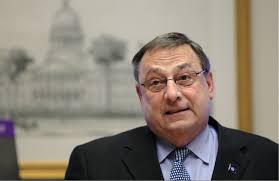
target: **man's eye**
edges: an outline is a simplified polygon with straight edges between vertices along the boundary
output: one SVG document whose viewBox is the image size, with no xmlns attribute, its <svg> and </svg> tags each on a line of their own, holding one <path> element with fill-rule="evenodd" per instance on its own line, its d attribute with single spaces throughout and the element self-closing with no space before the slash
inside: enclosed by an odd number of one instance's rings
<svg viewBox="0 0 279 181">
<path fill-rule="evenodd" d="M 182 75 L 181 75 L 176 79 L 184 81 L 187 80 L 191 79 L 191 76 L 190 76 L 186 74 Z"/>
<path fill-rule="evenodd" d="M 151 80 L 150 83 L 151 86 L 155 86 L 160 84 L 162 82 L 158 79 L 153 79 L 155 80 Z"/>
</svg>

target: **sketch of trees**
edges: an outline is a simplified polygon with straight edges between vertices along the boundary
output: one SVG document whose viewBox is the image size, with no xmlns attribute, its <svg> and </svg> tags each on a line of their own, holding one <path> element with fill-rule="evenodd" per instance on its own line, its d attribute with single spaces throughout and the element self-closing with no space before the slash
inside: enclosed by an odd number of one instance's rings
<svg viewBox="0 0 279 181">
<path fill-rule="evenodd" d="M 111 88 L 112 83 L 111 76 L 111 68 L 112 64 L 116 63 L 116 62 L 124 60 L 126 52 L 126 42 L 115 37 L 110 35 L 102 35 L 96 39 L 92 42 L 92 46 L 90 50 L 90 52 L 93 56 L 95 61 L 103 66 L 105 70 L 105 73 L 104 78 L 106 82 L 105 84 L 106 86 L 105 91 L 106 89 L 105 97 L 106 101 L 105 102 L 107 110 L 106 109 L 107 113 L 111 113 L 111 98 L 112 100 L 111 94 L 112 86 Z"/>
<path fill-rule="evenodd" d="M 4 59 L 7 70 L 4 70 L 8 77 L 10 81 L 10 91 L 8 92 L 10 100 L 7 104 L 9 104 L 9 110 L 8 117 L 16 121 L 17 102 L 16 98 L 11 95 L 18 95 L 18 80 L 20 76 L 24 73 L 29 65 L 33 62 L 33 58 L 29 55 L 25 49 L 21 48 L 13 48 L 8 51 L 8 56 Z"/>
<path fill-rule="evenodd" d="M 24 73 L 28 66 L 33 62 L 33 58 L 31 58 L 25 50 L 21 48 L 14 48 L 9 51 L 9 55 L 8 60 L 10 65 L 11 70 L 9 72 L 9 77 L 12 82 L 16 82 L 17 78 L 23 73 Z"/>
</svg>

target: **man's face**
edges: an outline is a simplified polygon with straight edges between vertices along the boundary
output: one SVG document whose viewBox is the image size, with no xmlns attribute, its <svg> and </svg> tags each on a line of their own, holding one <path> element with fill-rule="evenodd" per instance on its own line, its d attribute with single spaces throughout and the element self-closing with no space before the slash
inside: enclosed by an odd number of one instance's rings
<svg viewBox="0 0 279 181">
<path fill-rule="evenodd" d="M 145 87 L 138 84 L 136 87 L 137 91 L 145 117 L 146 122 L 152 131 L 158 136 L 177 146 L 183 146 L 193 140 L 203 129 L 207 123 L 209 115 L 209 105 L 214 93 L 212 74 L 210 73 L 206 76 L 202 73 L 197 75 L 196 79 L 192 85 L 184 87 L 176 84 L 173 80 L 168 80 L 165 88 L 158 92 L 152 92 Z M 190 71 L 199 72 L 202 70 L 198 56 L 195 53 L 189 45 L 184 45 L 170 49 L 161 49 L 145 53 L 139 65 L 139 82 L 142 83 L 147 80 L 158 78 L 166 78 L 171 79 L 179 75 Z"/>
</svg>

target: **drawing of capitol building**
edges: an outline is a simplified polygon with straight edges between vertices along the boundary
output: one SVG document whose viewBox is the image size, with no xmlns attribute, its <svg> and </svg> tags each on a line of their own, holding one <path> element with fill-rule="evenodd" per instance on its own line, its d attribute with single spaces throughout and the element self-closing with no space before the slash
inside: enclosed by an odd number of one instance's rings
<svg viewBox="0 0 279 181">
<path fill-rule="evenodd" d="M 4 114 L 12 112 L 21 117 L 92 117 L 105 117 L 120 116 L 133 117 L 141 114 L 139 105 L 134 87 L 134 83 L 131 65 L 124 61 L 120 62 L 112 62 L 109 71 L 101 64 L 95 61 L 91 55 L 85 51 L 84 44 L 85 39 L 79 19 L 78 15 L 69 4 L 68 1 L 64 1 L 62 8 L 55 14 L 50 31 L 49 38 L 49 47 L 45 59 L 41 64 L 31 65 L 14 84 L 1 76 L 0 81 L 0 113 Z M 3 49 L 0 53 L 0 62 L 3 53 Z M 109 80 L 109 87 L 107 83 L 107 77 Z"/>
</svg>

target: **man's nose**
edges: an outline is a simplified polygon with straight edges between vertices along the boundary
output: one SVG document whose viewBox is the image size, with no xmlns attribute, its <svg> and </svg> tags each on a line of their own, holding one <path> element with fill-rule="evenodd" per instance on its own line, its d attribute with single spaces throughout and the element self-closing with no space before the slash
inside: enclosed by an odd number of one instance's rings
<svg viewBox="0 0 279 181">
<path fill-rule="evenodd" d="M 174 102 L 178 100 L 179 99 L 181 99 L 181 92 L 179 88 L 173 79 L 168 79 L 166 87 L 164 97 L 165 95 L 165 99 L 169 100 L 170 102 Z"/>
</svg>

